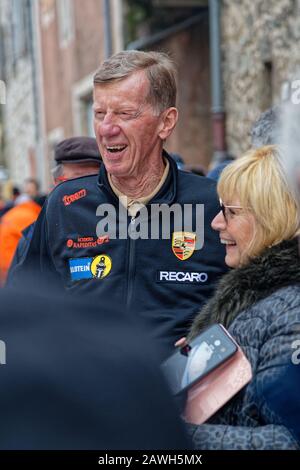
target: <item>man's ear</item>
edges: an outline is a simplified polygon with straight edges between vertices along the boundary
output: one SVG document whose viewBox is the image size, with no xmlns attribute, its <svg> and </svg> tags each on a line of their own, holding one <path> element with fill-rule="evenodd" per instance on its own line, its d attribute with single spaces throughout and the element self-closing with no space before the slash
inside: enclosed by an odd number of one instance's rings
<svg viewBox="0 0 300 470">
<path fill-rule="evenodd" d="M 163 112 L 161 118 L 161 123 L 160 130 L 158 135 L 162 140 L 166 140 L 172 132 L 176 125 L 178 118 L 178 112 L 177 108 L 173 107 L 170 107 Z"/>
</svg>

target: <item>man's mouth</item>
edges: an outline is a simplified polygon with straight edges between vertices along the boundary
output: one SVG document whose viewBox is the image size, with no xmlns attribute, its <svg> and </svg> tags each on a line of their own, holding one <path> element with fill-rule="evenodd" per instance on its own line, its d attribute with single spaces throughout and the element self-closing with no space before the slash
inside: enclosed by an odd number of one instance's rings
<svg viewBox="0 0 300 470">
<path fill-rule="evenodd" d="M 127 146 L 126 144 L 124 145 L 114 145 L 106 146 L 106 150 L 110 153 L 112 154 L 116 154 L 121 152 L 124 151 Z"/>
</svg>

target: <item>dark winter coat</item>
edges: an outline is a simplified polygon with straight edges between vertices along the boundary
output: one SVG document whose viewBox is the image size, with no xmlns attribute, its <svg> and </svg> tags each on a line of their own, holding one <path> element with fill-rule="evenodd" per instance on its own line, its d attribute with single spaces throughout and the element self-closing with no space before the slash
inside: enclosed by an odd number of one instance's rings
<svg viewBox="0 0 300 470">
<path fill-rule="evenodd" d="M 189 323 L 195 316 L 200 306 L 210 298 L 214 291 L 216 282 L 227 270 L 224 261 L 224 247 L 219 243 L 218 235 L 211 227 L 211 222 L 219 210 L 215 181 L 178 170 L 174 161 L 166 154 L 170 167 L 169 173 L 163 186 L 146 207 L 146 214 L 130 218 L 125 209 L 120 208 L 119 200 L 110 187 L 105 166 L 101 166 L 99 176 L 87 176 L 63 182 L 52 191 L 37 222 L 28 251 L 24 259 L 16 268 L 11 278 L 11 285 L 21 285 L 31 269 L 38 274 L 36 282 L 47 273 L 52 274 L 53 280 L 62 285 L 73 295 L 95 297 L 100 309 L 102 301 L 112 298 L 134 318 L 143 320 L 147 323 L 150 334 L 161 342 L 168 354 L 178 336 L 186 335 Z M 153 209 L 161 208 L 168 210 L 177 206 L 190 222 L 189 234 L 194 230 L 197 222 L 203 233 L 203 247 L 192 252 L 185 260 L 177 251 L 183 252 L 185 243 L 175 247 L 177 228 L 173 216 L 170 217 L 170 234 L 164 234 L 165 226 Z M 108 236 L 101 224 L 108 219 L 107 214 L 108 209 L 116 214 L 111 219 L 111 226 L 116 230 Z M 96 267 L 102 262 L 106 268 L 96 272 Z M 158 234 L 152 237 L 151 230 L 158 228 Z M 142 222 L 147 234 L 140 234 Z M 197 210 L 202 205 L 203 213 Z M 127 236 L 130 231 L 134 236 Z"/>
<path fill-rule="evenodd" d="M 189 339 L 195 336 L 209 324 L 220 323 L 224 325 L 244 351 L 252 366 L 253 380 L 204 425 L 188 425 L 188 429 L 196 448 L 205 449 L 300 449 L 300 401 L 298 393 L 300 386 L 300 297 L 300 267 L 297 240 L 283 242 L 264 251 L 264 253 L 245 266 L 231 271 L 222 278 L 214 296 L 206 305 L 195 319 L 192 326 Z"/>
</svg>

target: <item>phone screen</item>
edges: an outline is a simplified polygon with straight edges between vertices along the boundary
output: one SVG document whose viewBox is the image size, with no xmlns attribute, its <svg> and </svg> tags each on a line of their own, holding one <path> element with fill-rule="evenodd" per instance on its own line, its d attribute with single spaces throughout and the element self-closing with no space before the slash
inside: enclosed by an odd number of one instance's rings
<svg viewBox="0 0 300 470">
<path fill-rule="evenodd" d="M 219 324 L 215 324 L 203 332 L 197 337 L 191 341 L 189 345 L 179 350 L 162 364 L 162 369 L 170 386 L 172 393 L 176 395 L 184 391 L 234 355 L 237 351 L 237 346 L 227 333 L 225 329 Z"/>
</svg>

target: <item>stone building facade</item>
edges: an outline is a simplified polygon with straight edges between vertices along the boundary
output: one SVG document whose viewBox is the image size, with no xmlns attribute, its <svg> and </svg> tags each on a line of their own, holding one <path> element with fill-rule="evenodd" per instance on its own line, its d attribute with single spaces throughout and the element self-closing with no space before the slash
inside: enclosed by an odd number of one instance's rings
<svg viewBox="0 0 300 470">
<path fill-rule="evenodd" d="M 3 113 L 3 137 L 0 136 L 4 150 L 4 158 L 8 167 L 11 180 L 20 186 L 26 177 L 36 177 L 41 181 L 44 190 L 48 190 L 52 185 L 51 170 L 53 166 L 53 148 L 58 141 L 74 135 L 93 135 L 92 120 L 92 77 L 100 63 L 104 58 L 104 0 L 89 0 L 85 2 L 81 0 L 0 0 L 1 36 L 1 48 L 3 55 L 0 66 L 0 79 L 6 83 L 6 104 L 2 105 Z M 113 37 L 112 47 L 122 48 L 120 37 L 119 22 L 114 19 L 122 14 L 121 0 L 110 0 Z"/>
<path fill-rule="evenodd" d="M 33 66 L 33 55 L 31 36 L 32 19 L 28 2 L 18 3 L 14 0 L 1 0 L 1 38 L 2 42 L 1 69 L 1 78 L 5 84 L 6 97 L 1 109 L 4 124 L 1 142 L 1 147 L 4 151 L 10 175 L 14 175 L 14 182 L 21 184 L 26 176 L 37 176 L 35 153 L 36 135 L 36 118 L 34 106 L 34 96 L 35 92 Z"/>
<path fill-rule="evenodd" d="M 261 113 L 271 105 L 280 103 L 283 99 L 288 99 L 291 93 L 291 80 L 300 79 L 300 52 L 299 48 L 300 30 L 300 0 L 222 0 L 222 13 L 221 18 L 222 32 L 223 73 L 226 119 L 226 132 L 228 148 L 234 155 L 239 155 L 250 147 L 250 130 L 253 123 Z"/>
<path fill-rule="evenodd" d="M 0 0 L 1 30 L 1 50 L 4 43 L 5 60 L 1 67 L 0 79 L 6 82 L 6 104 L 1 106 L 5 124 L 1 137 L 10 174 L 15 183 L 21 183 L 25 177 L 36 176 L 42 181 L 45 190 L 51 183 L 50 169 L 53 164 L 53 147 L 59 140 L 74 135 L 93 135 L 92 117 L 92 76 L 105 54 L 105 23 L 104 0 Z M 290 81 L 300 75 L 300 55 L 298 44 L 300 33 L 300 0 L 219 0 L 221 7 L 221 30 L 222 74 L 226 120 L 226 135 L 228 151 L 237 156 L 250 147 L 249 132 L 252 124 L 262 111 L 288 97 L 291 91 Z M 181 154 L 187 163 L 208 166 L 212 155 L 211 86 L 209 27 L 209 14 L 207 9 L 202 20 L 146 45 L 143 49 L 154 49 L 169 52 L 177 63 L 179 90 L 178 103 L 180 118 L 177 128 L 167 144 L 168 150 Z M 122 31 L 126 20 L 126 9 L 131 2 L 127 0 L 110 0 L 111 13 L 112 53 L 127 46 Z M 202 0 L 190 2 L 178 1 L 152 0 L 153 5 L 171 5 L 169 11 L 173 11 L 175 4 L 182 8 L 189 4 L 205 9 L 210 2 Z M 154 33 L 149 29 L 144 34 L 150 37 Z"/>
</svg>

